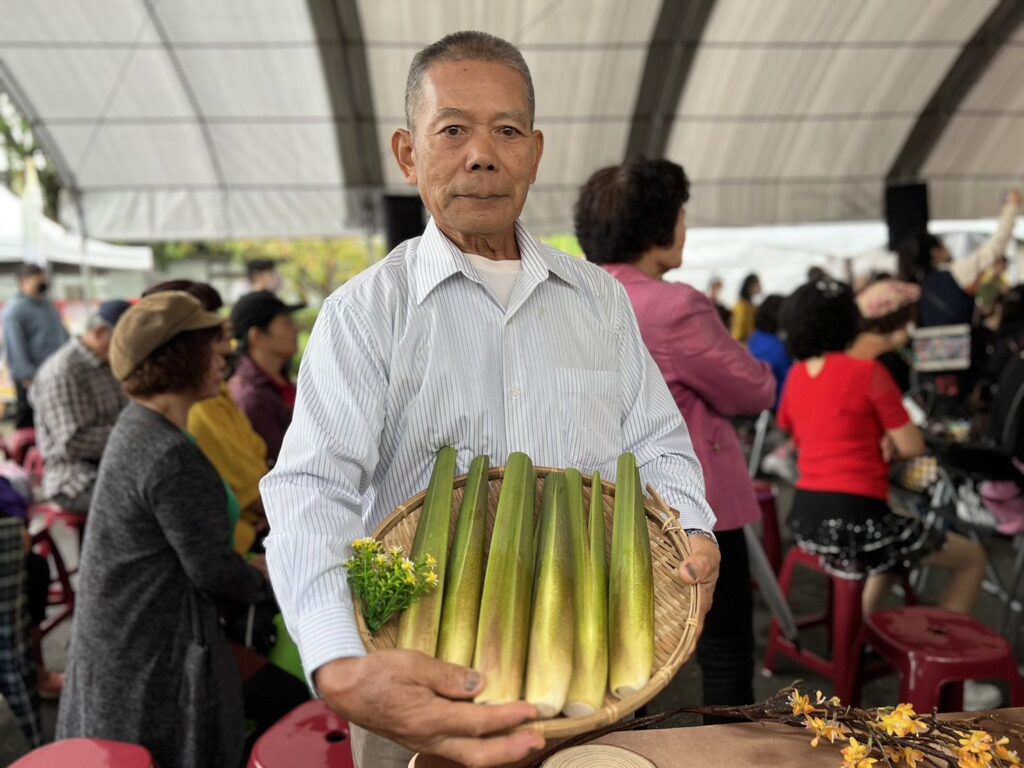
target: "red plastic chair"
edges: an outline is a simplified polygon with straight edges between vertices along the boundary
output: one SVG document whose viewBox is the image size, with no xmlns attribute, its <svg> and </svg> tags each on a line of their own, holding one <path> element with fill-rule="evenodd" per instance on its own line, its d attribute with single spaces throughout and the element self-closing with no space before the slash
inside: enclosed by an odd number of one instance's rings
<svg viewBox="0 0 1024 768">
<path fill-rule="evenodd" d="M 789 598 L 796 570 L 800 568 L 825 575 L 830 579 L 829 597 L 825 610 L 819 614 L 797 618 L 797 628 L 802 629 L 824 625 L 828 628 L 828 643 L 832 658 L 826 658 L 801 645 L 799 638 L 794 642 L 783 636 L 778 620 L 772 619 L 763 670 L 769 674 L 774 672 L 780 655 L 831 681 L 836 695 L 846 704 L 856 705 L 859 701 L 861 682 L 884 673 L 888 669 L 875 667 L 868 670 L 861 670 L 861 647 L 858 637 L 863 625 L 862 595 L 865 581 L 840 578 L 827 573 L 822 565 L 819 557 L 794 546 L 788 552 L 780 573 L 780 586 L 784 595 Z M 903 585 L 907 602 L 913 604 L 914 598 L 908 579 L 903 578 Z"/>
<path fill-rule="evenodd" d="M 277 722 L 255 742 L 247 768 L 290 768 L 294 766 L 321 766 L 333 768 L 353 768 L 354 764 L 351 752 L 349 728 L 348 723 L 336 715 L 321 701 L 311 701 L 301 705 Z"/>
<path fill-rule="evenodd" d="M 86 516 L 68 511 L 54 504 L 44 503 L 32 505 L 29 510 L 30 517 L 42 517 L 44 521 L 43 528 L 32 537 L 33 549 L 52 565 L 52 573 L 57 574 L 51 581 L 48 597 L 48 604 L 54 606 L 62 606 L 62 610 L 55 614 L 48 616 L 40 627 L 43 638 L 64 621 L 72 617 L 75 606 L 75 593 L 71 583 L 71 576 L 78 570 L 68 568 L 60 551 L 53 539 L 51 532 L 54 524 L 59 521 L 78 531 L 80 553 L 83 539 Z"/>
<path fill-rule="evenodd" d="M 78 768 L 156 768 L 156 764 L 148 750 L 138 745 L 100 739 L 75 738 L 56 742 L 37 749 L 12 764 L 10 768 L 67 768 L 71 766 Z"/>
<path fill-rule="evenodd" d="M 759 480 L 754 480 L 753 484 L 755 492 L 762 514 L 762 540 L 765 553 L 775 573 L 779 573 L 782 563 L 782 544 L 776 508 L 777 488 L 771 483 Z"/>
<path fill-rule="evenodd" d="M 900 701 L 910 703 L 918 713 L 929 713 L 935 709 L 945 712 L 961 711 L 963 707 L 963 681 L 971 679 L 1004 680 L 1010 684 L 1013 707 L 1024 706 L 1024 687 L 1010 643 L 1003 636 L 968 616 L 940 609 L 916 606 L 877 612 L 866 618 L 858 646 L 867 643 L 897 668 L 901 675 Z"/>
</svg>

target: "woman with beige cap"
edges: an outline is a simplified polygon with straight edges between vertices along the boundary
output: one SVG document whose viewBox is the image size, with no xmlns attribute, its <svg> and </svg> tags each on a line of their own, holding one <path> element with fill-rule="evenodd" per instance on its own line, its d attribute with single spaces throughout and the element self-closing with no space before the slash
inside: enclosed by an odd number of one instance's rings
<svg viewBox="0 0 1024 768">
<path fill-rule="evenodd" d="M 224 486 L 214 468 L 184 432 L 190 406 L 218 394 L 226 363 L 215 346 L 224 320 L 184 292 L 151 294 L 125 313 L 115 330 L 111 347 L 111 368 L 131 400 L 112 432 L 101 464 L 83 550 L 67 677 L 57 725 L 57 738 L 86 737 L 120 740 L 144 745 L 162 768 L 239 765 L 243 757 L 244 733 L 241 684 L 237 667 L 218 619 L 218 602 L 254 602 L 264 589 L 264 577 L 232 550 Z"/>
</svg>

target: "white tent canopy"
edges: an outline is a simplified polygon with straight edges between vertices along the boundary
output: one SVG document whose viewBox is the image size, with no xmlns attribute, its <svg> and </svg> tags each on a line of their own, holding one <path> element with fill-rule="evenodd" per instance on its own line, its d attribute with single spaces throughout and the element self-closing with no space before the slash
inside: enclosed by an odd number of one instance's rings
<svg viewBox="0 0 1024 768">
<path fill-rule="evenodd" d="M 22 200 L 0 185 L 0 263 L 19 263 L 29 258 L 41 258 L 45 263 L 84 266 L 94 269 L 149 271 L 153 269 L 153 256 L 151 248 L 144 246 L 129 246 L 117 245 L 93 239 L 86 239 L 83 259 L 82 241 L 80 237 L 67 231 L 57 223 L 45 218 L 39 221 L 38 234 L 32 248 L 37 253 L 27 254 Z"/>
<path fill-rule="evenodd" d="M 0 27 L 0 82 L 31 121 L 80 204 L 88 234 L 117 239 L 327 236 L 362 230 L 372 221 L 383 193 L 408 192 L 390 155 L 390 133 L 404 123 L 402 90 L 414 51 L 457 29 L 483 29 L 519 44 L 533 72 L 537 95 L 537 125 L 546 135 L 545 157 L 524 218 L 538 232 L 570 232 L 577 187 L 595 170 L 630 155 L 665 156 L 685 165 L 695 184 L 688 219 L 695 227 L 880 220 L 887 182 L 927 181 L 935 218 L 978 218 L 997 214 L 999 194 L 1024 179 L 1024 77 L 1024 3 L 1013 0 L 527 0 L 500 4 L 474 0 L 8 0 Z"/>
</svg>

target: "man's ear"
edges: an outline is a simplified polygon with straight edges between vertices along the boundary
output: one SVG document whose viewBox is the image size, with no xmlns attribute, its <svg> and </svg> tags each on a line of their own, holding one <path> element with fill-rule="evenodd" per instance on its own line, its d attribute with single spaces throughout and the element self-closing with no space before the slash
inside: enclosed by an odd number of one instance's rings
<svg viewBox="0 0 1024 768">
<path fill-rule="evenodd" d="M 409 184 L 415 186 L 418 182 L 415 166 L 415 156 L 412 137 L 410 131 L 405 129 L 396 129 L 392 136 L 391 143 L 393 154 L 400 167 L 404 177 Z"/>
<path fill-rule="evenodd" d="M 544 137 L 542 132 L 538 130 L 533 130 L 533 137 L 536 156 L 535 156 L 533 168 L 530 180 L 531 186 L 536 180 L 540 162 L 543 154 L 544 144 Z"/>
</svg>

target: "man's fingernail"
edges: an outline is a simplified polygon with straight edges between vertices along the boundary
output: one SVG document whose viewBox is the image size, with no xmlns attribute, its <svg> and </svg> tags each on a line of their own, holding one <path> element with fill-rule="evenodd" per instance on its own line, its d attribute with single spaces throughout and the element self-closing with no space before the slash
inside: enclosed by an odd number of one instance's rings
<svg viewBox="0 0 1024 768">
<path fill-rule="evenodd" d="M 684 567 L 685 567 L 687 573 L 689 574 L 690 578 L 697 582 L 698 579 L 698 575 L 696 570 L 692 563 L 686 563 Z"/>
<path fill-rule="evenodd" d="M 478 672 L 474 671 L 470 671 L 466 676 L 464 685 L 467 692 L 470 692 L 476 690 L 480 683 L 480 676 Z"/>
</svg>

